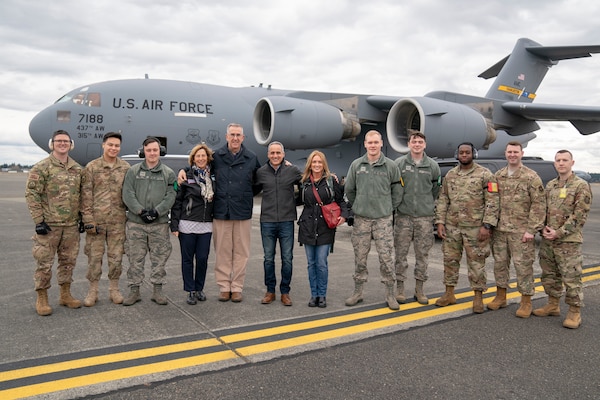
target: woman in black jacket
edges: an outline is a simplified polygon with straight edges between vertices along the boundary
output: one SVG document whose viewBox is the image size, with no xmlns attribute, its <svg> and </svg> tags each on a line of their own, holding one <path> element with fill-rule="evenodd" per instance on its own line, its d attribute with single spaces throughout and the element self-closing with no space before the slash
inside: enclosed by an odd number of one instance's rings
<svg viewBox="0 0 600 400">
<path fill-rule="evenodd" d="M 308 306 L 326 308 L 326 295 L 328 279 L 328 263 L 327 258 L 329 253 L 332 249 L 335 238 L 335 228 L 329 228 L 323 217 L 321 208 L 316 199 L 313 189 L 317 191 L 323 204 L 328 204 L 335 200 L 341 207 L 341 215 L 338 222 L 338 226 L 344 223 L 348 216 L 348 209 L 343 197 L 343 190 L 337 179 L 330 173 L 325 155 L 319 151 L 313 151 L 308 157 L 302 179 L 301 196 L 304 207 L 298 222 L 299 227 L 298 234 L 298 242 L 304 246 L 307 258 L 309 282 L 311 290 L 311 296 Z"/>
<path fill-rule="evenodd" d="M 181 252 L 184 289 L 188 294 L 187 303 L 191 305 L 197 304 L 197 300 L 205 301 L 206 297 L 203 291 L 206 276 L 208 259 L 212 234 L 213 206 L 213 199 L 214 193 L 210 167 L 213 152 L 206 144 L 201 144 L 194 147 L 190 154 L 189 161 L 191 168 L 186 171 L 186 180 L 180 183 L 175 202 L 171 212 L 171 232 L 179 238 Z M 196 262 L 194 269 L 194 257 Z"/>
</svg>

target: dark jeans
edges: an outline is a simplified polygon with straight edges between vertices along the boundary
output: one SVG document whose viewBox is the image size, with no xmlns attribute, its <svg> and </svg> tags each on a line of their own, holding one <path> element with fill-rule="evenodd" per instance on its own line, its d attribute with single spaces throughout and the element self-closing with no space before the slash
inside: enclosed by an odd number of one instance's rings
<svg viewBox="0 0 600 400">
<path fill-rule="evenodd" d="M 184 291 L 190 292 L 195 291 L 199 292 L 204 289 L 212 233 L 198 234 L 186 234 L 179 232 L 179 238 L 181 251 L 182 265 L 182 274 L 184 286 Z M 194 257 L 196 262 L 194 275 Z"/>
<path fill-rule="evenodd" d="M 330 249 L 330 244 L 314 246 L 304 244 L 307 259 L 309 283 L 311 291 L 311 297 L 326 297 L 328 281 L 328 256 Z"/>
<path fill-rule="evenodd" d="M 292 275 L 292 266 L 294 239 L 294 221 L 288 221 L 284 222 L 260 222 L 262 240 L 264 255 L 264 265 L 265 283 L 268 292 L 275 293 L 276 282 L 275 265 L 276 243 L 279 239 L 282 265 L 281 268 L 281 277 L 280 290 L 281 294 L 289 294 Z"/>
</svg>

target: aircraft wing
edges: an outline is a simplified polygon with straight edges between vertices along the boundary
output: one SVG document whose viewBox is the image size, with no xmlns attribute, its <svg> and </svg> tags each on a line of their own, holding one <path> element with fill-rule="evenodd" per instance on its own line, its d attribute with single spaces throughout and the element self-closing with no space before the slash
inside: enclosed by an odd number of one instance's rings
<svg viewBox="0 0 600 400">
<path fill-rule="evenodd" d="M 590 106 L 566 105 L 542 104 L 536 104 L 516 102 L 506 102 L 501 105 L 504 110 L 512 114 L 534 121 L 569 121 L 581 134 L 586 135 L 600 131 L 600 107 Z"/>
</svg>

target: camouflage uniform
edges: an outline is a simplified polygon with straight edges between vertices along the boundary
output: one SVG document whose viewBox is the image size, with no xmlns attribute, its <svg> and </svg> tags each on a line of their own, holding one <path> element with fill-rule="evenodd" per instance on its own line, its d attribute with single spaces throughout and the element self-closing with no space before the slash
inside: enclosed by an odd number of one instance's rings
<svg viewBox="0 0 600 400">
<path fill-rule="evenodd" d="M 398 158 L 395 162 L 399 167 L 403 182 L 404 194 L 400 206 L 395 210 L 394 227 L 395 261 L 395 271 L 397 281 L 403 282 L 407 279 L 406 272 L 408 267 L 407 256 L 412 241 L 416 260 L 414 272 L 415 280 L 424 281 L 428 280 L 427 269 L 429 252 L 434 242 L 432 227 L 433 218 L 435 213 L 435 202 L 438 196 L 441 182 L 440 168 L 436 162 L 425 154 L 420 163 L 415 163 L 410 154 Z"/>
<path fill-rule="evenodd" d="M 446 238 L 443 244 L 444 272 L 444 285 L 453 287 L 457 285 L 462 254 L 464 248 L 467 258 L 469 280 L 473 291 L 483 291 L 487 290 L 486 283 L 485 261 L 490 253 L 490 245 L 489 240 L 480 243 L 477 238 L 480 227 L 485 223 L 495 226 L 497 222 L 499 204 L 496 181 L 494 175 L 486 168 L 474 163 L 471 169 L 464 171 L 458 166 L 450 170 L 443 181 L 439 197 L 436 203 L 436 224 L 444 224 L 446 229 Z"/>
<path fill-rule="evenodd" d="M 81 211 L 84 225 L 90 224 L 96 227 L 96 233 L 88 230 L 86 236 L 85 253 L 88 257 L 88 265 L 87 280 L 96 281 L 100 279 L 102 272 L 101 266 L 106 244 L 108 267 L 108 278 L 112 280 L 119 279 L 122 271 L 122 259 L 124 251 L 126 212 L 126 208 L 122 198 L 122 187 L 126 172 L 129 168 L 129 163 L 117 158 L 114 164 L 109 164 L 101 157 L 88 163 L 83 172 L 82 181 L 82 200 Z"/>
<path fill-rule="evenodd" d="M 355 272 L 353 276 L 355 282 L 366 282 L 368 274 L 367 267 L 367 258 L 371 245 L 371 237 L 375 242 L 379 257 L 381 277 L 382 282 L 393 285 L 395 281 L 394 271 L 393 228 L 392 216 L 393 210 L 401 203 L 403 191 L 400 181 L 400 174 L 397 166 L 394 162 L 383 155 L 375 163 L 371 164 L 366 155 L 353 162 L 348 171 L 345 187 L 346 194 L 349 201 L 352 205 L 355 216 L 351 239 L 355 255 Z"/>
<path fill-rule="evenodd" d="M 39 162 L 32 168 L 28 176 L 25 195 L 30 213 L 35 224 L 46 222 L 52 230 L 46 235 L 35 234 L 32 238 L 34 242 L 33 249 L 33 256 L 37 263 L 37 267 L 34 275 L 35 289 L 47 289 L 51 287 L 52 267 L 55 254 L 58 255 L 57 277 L 59 285 L 72 282 L 72 275 L 79 249 L 79 233 L 78 229 L 80 198 L 80 191 L 82 168 L 79 164 L 69 157 L 65 165 L 52 155 Z"/>
<path fill-rule="evenodd" d="M 126 250 L 130 264 L 127 274 L 130 287 L 139 287 L 144 279 L 144 265 L 146 253 L 150 252 L 151 270 L 151 276 L 150 281 L 155 285 L 161 285 L 165 283 L 165 265 L 172 249 L 169 233 L 169 218 L 168 214 L 175 201 L 176 193 L 174 186 L 176 179 L 175 173 L 167 166 L 161 162 L 150 170 L 144 161 L 132 167 L 127 171 L 123 185 L 123 200 L 128 209 L 126 228 L 127 235 Z M 144 223 L 140 215 L 143 209 L 156 209 L 159 215 L 157 219 L 149 224 Z"/>
<path fill-rule="evenodd" d="M 492 240 L 492 251 L 494 258 L 494 274 L 497 287 L 508 289 L 510 273 L 509 269 L 511 257 L 515 268 L 517 279 L 517 288 L 521 294 L 531 296 L 535 291 L 533 275 L 533 264 L 535 257 L 535 241 L 522 242 L 524 232 L 534 235 L 544 227 L 546 200 L 542 182 L 536 172 L 525 166 L 522 166 L 510 176 L 508 166 L 497 171 L 495 175 L 498 185 L 500 202 L 500 206 L 498 223 L 494 230 Z"/>
<path fill-rule="evenodd" d="M 579 307 L 583 306 L 583 294 L 581 277 L 583 258 L 581 250 L 583 239 L 582 230 L 591 206 L 592 194 L 588 183 L 573 173 L 564 183 L 557 178 L 549 182 L 546 187 L 547 210 L 546 217 L 546 225 L 555 230 L 559 237 L 554 240 L 543 239 L 539 251 L 540 265 L 542 269 L 542 282 L 546 294 L 555 298 L 561 298 L 563 291 L 563 283 L 566 289 L 566 295 L 565 302 L 570 305 Z"/>
</svg>

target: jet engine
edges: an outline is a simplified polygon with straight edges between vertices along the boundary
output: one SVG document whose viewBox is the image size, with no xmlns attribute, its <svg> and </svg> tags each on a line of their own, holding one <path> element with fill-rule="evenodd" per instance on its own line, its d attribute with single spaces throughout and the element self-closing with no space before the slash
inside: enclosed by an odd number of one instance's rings
<svg viewBox="0 0 600 400">
<path fill-rule="evenodd" d="M 396 102 L 390 110 L 386 122 L 386 126 L 388 142 L 394 150 L 400 153 L 408 153 L 408 130 L 412 129 L 422 131 L 427 137 L 427 151 L 439 157 L 452 157 L 458 145 L 463 142 L 471 142 L 478 149 L 485 149 L 496 140 L 496 132 L 489 121 L 474 109 L 466 105 L 427 97 L 402 98 Z"/>
<path fill-rule="evenodd" d="M 309 149 L 332 146 L 337 144 L 342 140 L 353 140 L 360 132 L 360 124 L 356 121 L 356 117 L 328 104 L 321 102 L 282 96 L 264 97 L 258 101 L 253 114 L 253 128 L 256 141 L 262 145 L 266 145 L 273 141 L 279 141 L 287 148 L 292 150 L 301 149 Z"/>
</svg>

